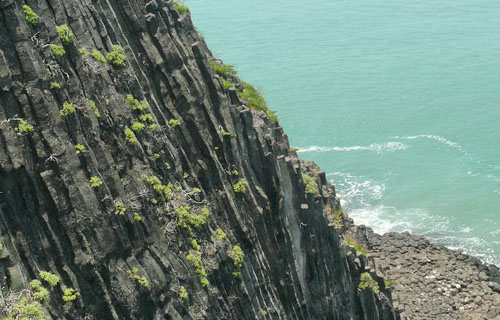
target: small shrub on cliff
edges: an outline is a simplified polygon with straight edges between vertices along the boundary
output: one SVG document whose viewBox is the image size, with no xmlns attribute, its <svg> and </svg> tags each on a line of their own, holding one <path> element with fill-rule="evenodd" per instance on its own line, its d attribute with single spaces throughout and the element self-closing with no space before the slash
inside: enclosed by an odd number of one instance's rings
<svg viewBox="0 0 500 320">
<path fill-rule="evenodd" d="M 143 123 L 137 122 L 133 122 L 131 125 L 131 129 L 135 132 L 137 132 L 141 131 L 145 129 L 145 125 Z"/>
<path fill-rule="evenodd" d="M 90 107 L 94 113 L 97 118 L 101 118 L 99 117 L 101 116 L 99 111 L 97 107 L 95 102 L 93 100 L 87 99 L 87 101 Z"/>
<path fill-rule="evenodd" d="M 112 47 L 112 51 L 107 53 L 106 56 L 107 61 L 113 65 L 119 67 L 124 67 L 126 64 L 127 58 L 122 47 L 118 45 L 113 45 Z"/>
<path fill-rule="evenodd" d="M 120 201 L 115 203 L 115 215 L 117 215 L 121 216 L 125 215 L 126 211 L 126 207 L 123 202 Z"/>
<path fill-rule="evenodd" d="M 189 10 L 187 6 L 183 6 L 178 3 L 174 3 L 174 8 L 180 12 L 180 13 L 184 14 L 189 13 Z"/>
<path fill-rule="evenodd" d="M 230 81 L 225 79 L 226 78 L 221 78 L 222 82 L 223 88 L 229 88 L 234 87 L 234 83 Z"/>
<path fill-rule="evenodd" d="M 63 293 L 62 300 L 66 302 L 70 302 L 76 300 L 77 297 L 81 294 L 74 289 L 72 288 L 66 288 Z"/>
<path fill-rule="evenodd" d="M 84 56 L 84 57 L 88 57 L 90 54 L 90 52 L 85 48 L 83 47 L 78 50 L 80 54 Z"/>
<path fill-rule="evenodd" d="M 50 295 L 49 291 L 44 287 L 43 287 L 41 282 L 38 280 L 32 280 L 29 285 L 32 290 L 33 298 L 43 303 L 45 303 L 49 301 Z"/>
<path fill-rule="evenodd" d="M 391 288 L 393 286 L 393 282 L 392 280 L 389 280 L 385 281 L 385 287 L 387 288 Z"/>
<path fill-rule="evenodd" d="M 60 57 L 64 55 L 66 53 L 64 47 L 60 45 L 51 44 L 50 47 L 52 52 L 55 57 Z"/>
<path fill-rule="evenodd" d="M 227 235 L 226 234 L 222 229 L 218 228 L 215 230 L 215 234 L 216 234 L 218 239 L 221 240 L 222 240 L 226 239 Z"/>
<path fill-rule="evenodd" d="M 172 119 L 168 121 L 169 126 L 172 128 L 173 128 L 177 127 L 181 125 L 181 122 L 180 121 L 175 119 Z"/>
<path fill-rule="evenodd" d="M 56 29 L 58 36 L 61 41 L 62 42 L 67 44 L 73 42 L 73 34 L 70 28 L 65 24 L 58 26 L 56 26 Z"/>
<path fill-rule="evenodd" d="M 35 25 L 39 22 L 39 16 L 33 11 L 31 7 L 27 5 L 23 5 L 23 9 L 25 16 L 25 20 L 30 24 L 34 26 Z"/>
<path fill-rule="evenodd" d="M 239 92 L 238 95 L 241 99 L 246 101 L 247 106 L 251 108 L 256 110 L 265 112 L 269 119 L 273 122 L 277 122 L 278 118 L 275 114 L 275 112 L 269 109 L 265 100 L 262 96 L 257 89 L 250 84 L 243 82 L 244 87 L 243 91 Z"/>
<path fill-rule="evenodd" d="M 59 113 L 61 117 L 65 118 L 74 113 L 75 113 L 76 110 L 72 103 L 66 102 L 64 102 L 63 107 L 60 111 Z"/>
<path fill-rule="evenodd" d="M 18 125 L 14 130 L 19 133 L 22 134 L 29 133 L 33 132 L 34 128 L 33 126 L 28 123 L 29 122 L 23 119 L 19 119 L 19 121 Z"/>
<path fill-rule="evenodd" d="M 187 291 L 184 286 L 181 286 L 179 289 L 179 295 L 180 299 L 185 300 L 189 299 L 188 298 L 188 294 Z"/>
<path fill-rule="evenodd" d="M 318 195 L 319 193 L 319 189 L 317 184 L 315 180 L 306 174 L 304 173 L 302 173 L 302 177 L 304 182 L 305 188 L 305 192 L 314 195 Z"/>
<path fill-rule="evenodd" d="M 145 100 L 140 101 L 136 99 L 130 94 L 129 94 L 125 96 L 125 97 L 127 101 L 131 107 L 132 110 L 141 112 L 147 110 L 147 104 Z"/>
<path fill-rule="evenodd" d="M 133 215 L 133 221 L 135 222 L 139 222 L 143 220 L 143 218 L 136 212 L 134 212 Z"/>
<path fill-rule="evenodd" d="M 4 244 L 0 243 L 0 259 L 2 257 L 3 249 L 3 245 Z"/>
<path fill-rule="evenodd" d="M 189 254 L 186 256 L 186 260 L 195 268 L 195 272 L 198 276 L 199 279 L 201 283 L 204 287 L 209 285 L 209 282 L 207 278 L 207 274 L 202 262 L 201 251 L 201 247 L 197 244 L 196 240 L 192 240 L 191 243 L 193 250 L 190 250 Z"/>
<path fill-rule="evenodd" d="M 92 52 L 92 57 L 98 62 L 102 64 L 105 64 L 107 61 L 105 57 L 99 50 L 95 49 Z"/>
<path fill-rule="evenodd" d="M 127 272 L 129 279 L 134 280 L 141 286 L 146 288 L 150 286 L 149 285 L 147 278 L 143 276 L 142 277 L 138 275 L 138 268 L 135 267 L 130 270 L 127 271 Z"/>
<path fill-rule="evenodd" d="M 131 144 L 133 145 L 136 144 L 137 140 L 137 139 L 134 133 L 131 129 L 127 128 L 126 128 L 124 132 L 126 141 Z"/>
<path fill-rule="evenodd" d="M 330 225 L 332 225 L 337 228 L 338 228 L 342 227 L 343 223 L 343 212 L 341 208 L 337 211 L 333 209 L 330 205 L 327 205 L 324 209 L 324 213 L 327 217 L 330 223 Z"/>
<path fill-rule="evenodd" d="M 61 87 L 60 83 L 56 82 L 51 82 L 50 86 L 52 90 L 53 89 L 59 89 Z"/>
<path fill-rule="evenodd" d="M 98 177 L 96 176 L 92 176 L 90 179 L 90 184 L 92 188 L 97 188 L 103 184 L 102 180 Z"/>
<path fill-rule="evenodd" d="M 241 247 L 236 245 L 232 249 L 228 254 L 231 259 L 233 259 L 234 263 L 235 266 L 239 268 L 242 267 L 244 259 L 244 254 L 242 250 L 241 251 Z"/>
<path fill-rule="evenodd" d="M 239 193 L 247 193 L 248 189 L 248 184 L 247 180 L 243 179 L 241 179 L 235 184 L 234 184 L 233 188 L 234 192 Z"/>
<path fill-rule="evenodd" d="M 52 273 L 44 271 L 41 271 L 39 274 L 40 278 L 48 283 L 52 287 L 56 286 L 59 282 L 60 281 L 60 277 Z"/>
<path fill-rule="evenodd" d="M 191 207 L 187 206 L 182 206 L 175 209 L 178 219 L 178 226 L 179 226 L 191 232 L 191 227 L 197 228 L 202 226 L 208 223 L 208 218 L 209 220 L 210 213 L 207 207 L 201 208 L 201 213 L 190 213 Z"/>
<path fill-rule="evenodd" d="M 371 276 L 368 272 L 365 272 L 361 274 L 360 278 L 360 282 L 358 286 L 359 289 L 364 290 L 371 290 L 375 292 L 377 292 L 379 291 L 379 287 L 377 283 Z"/>
<path fill-rule="evenodd" d="M 78 155 L 82 154 L 85 150 L 85 146 L 84 146 L 81 144 L 77 144 L 76 146 L 75 144 L 75 149 L 76 155 Z"/>
<path fill-rule="evenodd" d="M 217 74 L 221 75 L 221 76 L 229 74 L 230 75 L 236 75 L 237 72 L 236 71 L 233 66 L 229 65 L 226 65 L 222 63 L 218 64 L 213 61 L 209 61 L 211 66 Z"/>
<path fill-rule="evenodd" d="M 344 235 L 343 242 L 346 245 L 354 248 L 358 254 L 360 253 L 366 255 L 368 252 L 361 244 L 357 238 L 354 235 L 347 233 Z"/>
<path fill-rule="evenodd" d="M 151 113 L 147 113 L 147 114 L 140 115 L 139 117 L 140 121 L 145 122 L 151 122 L 153 121 L 153 117 Z"/>
</svg>

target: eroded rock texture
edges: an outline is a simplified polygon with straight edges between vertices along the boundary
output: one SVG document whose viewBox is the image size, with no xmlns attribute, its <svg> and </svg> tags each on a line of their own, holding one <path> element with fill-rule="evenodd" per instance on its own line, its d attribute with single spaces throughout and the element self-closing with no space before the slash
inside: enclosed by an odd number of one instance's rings
<svg viewBox="0 0 500 320">
<path fill-rule="evenodd" d="M 314 165 L 302 163 L 291 149 L 283 130 L 263 113 L 250 109 L 239 99 L 235 89 L 225 89 L 208 62 L 214 58 L 193 27 L 189 15 L 174 9 L 173 3 L 157 0 L 0 0 L 0 241 L 3 245 L 0 261 L 2 300 L 9 299 L 45 270 L 61 276 L 61 282 L 53 288 L 46 309 L 48 319 L 394 319 L 394 313 L 382 279 L 372 275 L 380 285 L 380 292 L 357 289 L 360 275 L 370 263 L 365 257 L 341 246 L 340 237 L 346 226 L 335 229 L 323 211 L 337 212 L 340 208 L 334 189 Z M 97 61 L 94 49 L 105 55 L 114 45 L 122 46 L 128 59 L 124 67 Z M 301 172 L 306 172 L 319 183 L 319 195 L 306 194 Z M 66 24 L 74 33 L 72 42 L 62 43 L 55 26 Z M 28 4 L 39 17 L 39 22 L 31 26 L 25 19 L 23 4 Z M 81 294 L 75 301 L 64 303 L 61 298 L 64 288 L 74 288 Z M 50 44 L 63 45 L 66 54 L 56 58 Z M 248 183 L 246 192 L 235 192 L 233 186 L 245 179 Z M 75 113 L 60 114 L 65 102 L 74 105 Z M 239 267 L 234 247 L 239 246 L 244 254 L 243 263 Z"/>
</svg>

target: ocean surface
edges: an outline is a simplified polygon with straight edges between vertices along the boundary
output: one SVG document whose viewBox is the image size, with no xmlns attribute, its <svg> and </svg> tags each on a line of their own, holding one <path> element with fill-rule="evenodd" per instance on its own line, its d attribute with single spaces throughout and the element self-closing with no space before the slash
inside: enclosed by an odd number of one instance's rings
<svg viewBox="0 0 500 320">
<path fill-rule="evenodd" d="M 500 22 L 500 2 L 496 0 L 314 0 L 257 0 L 247 1 L 185 0 L 195 24 L 216 56 L 237 69 L 240 77 L 260 89 L 272 109 L 276 111 L 293 147 L 299 148 L 301 158 L 318 162 L 336 188 L 346 212 L 359 224 L 366 224 L 379 233 L 406 230 L 427 236 L 434 242 L 453 248 L 459 248 L 488 262 L 500 265 Z"/>
</svg>

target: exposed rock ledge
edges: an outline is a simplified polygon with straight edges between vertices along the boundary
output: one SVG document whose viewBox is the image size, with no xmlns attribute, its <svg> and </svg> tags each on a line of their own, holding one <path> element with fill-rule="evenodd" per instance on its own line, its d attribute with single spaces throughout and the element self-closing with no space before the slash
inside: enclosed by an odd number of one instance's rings
<svg viewBox="0 0 500 320">
<path fill-rule="evenodd" d="M 378 235 L 368 228 L 366 229 L 368 254 L 373 257 L 378 267 L 384 274 L 385 278 L 393 281 L 393 293 L 394 305 L 401 313 L 401 319 L 469 319 L 500 320 L 500 269 L 493 265 L 484 265 L 479 259 L 445 247 L 432 244 L 422 236 L 415 235 L 408 233 L 387 233 L 383 235 Z"/>
</svg>

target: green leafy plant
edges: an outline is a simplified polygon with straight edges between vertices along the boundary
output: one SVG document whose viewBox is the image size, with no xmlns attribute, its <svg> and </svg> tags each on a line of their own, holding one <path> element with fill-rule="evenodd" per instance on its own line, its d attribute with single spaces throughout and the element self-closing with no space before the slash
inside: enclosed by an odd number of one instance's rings
<svg viewBox="0 0 500 320">
<path fill-rule="evenodd" d="M 248 185 L 248 181 L 244 179 L 240 179 L 236 184 L 234 184 L 233 188 L 234 192 L 239 193 L 247 193 L 249 184 Z"/>
<path fill-rule="evenodd" d="M 91 54 L 90 53 L 86 48 L 83 47 L 79 49 L 79 53 L 85 57 L 87 57 Z"/>
<path fill-rule="evenodd" d="M 175 119 L 172 119 L 168 121 L 169 126 L 172 128 L 173 128 L 177 127 L 181 125 L 181 122 L 180 121 Z"/>
<path fill-rule="evenodd" d="M 343 226 L 343 212 L 341 208 L 337 209 L 339 210 L 335 210 L 329 205 L 327 205 L 324 209 L 324 213 L 327 217 L 331 224 L 329 225 L 332 225 L 337 228 L 339 228 Z"/>
<path fill-rule="evenodd" d="M 24 134 L 33 132 L 34 128 L 33 126 L 28 123 L 29 122 L 23 119 L 19 119 L 19 121 L 18 126 L 14 129 L 16 132 Z"/>
<path fill-rule="evenodd" d="M 189 10 L 187 6 L 183 6 L 177 3 L 174 3 L 174 8 L 180 12 L 180 13 L 184 14 L 189 13 Z"/>
<path fill-rule="evenodd" d="M 56 57 L 60 57 L 64 55 L 66 53 L 64 47 L 60 45 L 52 44 L 50 45 L 52 53 Z"/>
<path fill-rule="evenodd" d="M 220 130 L 219 130 L 222 136 L 230 136 L 230 133 L 227 131 L 221 128 Z"/>
<path fill-rule="evenodd" d="M 73 34 L 70 28 L 65 24 L 58 26 L 56 26 L 56 29 L 58 36 L 61 41 L 62 42 L 67 44 L 73 42 Z"/>
<path fill-rule="evenodd" d="M 53 89 L 57 89 L 61 88 L 61 87 L 60 83 L 56 82 L 51 82 L 50 86 L 52 90 Z"/>
<path fill-rule="evenodd" d="M 93 188 L 97 188 L 102 185 L 103 185 L 103 184 L 102 180 L 98 177 L 96 176 L 92 176 L 90 179 L 90 186 Z"/>
<path fill-rule="evenodd" d="M 239 268 L 242 267 L 244 259 L 244 254 L 240 246 L 236 245 L 235 245 L 229 253 L 229 257 L 233 259 L 234 265 Z"/>
<path fill-rule="evenodd" d="M 391 280 L 386 280 L 385 283 L 385 287 L 387 288 L 391 288 L 393 285 L 393 281 Z"/>
<path fill-rule="evenodd" d="M 213 61 L 210 61 L 210 64 L 216 73 L 222 76 L 225 75 L 236 75 L 237 72 L 236 71 L 233 66 L 229 65 L 224 65 L 226 64 L 220 63 L 218 64 Z"/>
<path fill-rule="evenodd" d="M 242 273 L 239 271 L 234 271 L 236 272 L 232 272 L 232 276 L 237 279 L 243 278 L 242 277 Z"/>
<path fill-rule="evenodd" d="M 227 235 L 226 234 L 222 229 L 218 228 L 215 230 L 215 234 L 216 234 L 218 239 L 221 240 L 222 240 L 226 239 Z"/>
<path fill-rule="evenodd" d="M 368 252 L 362 245 L 357 238 L 353 235 L 349 233 L 345 233 L 347 234 L 344 234 L 343 241 L 344 244 L 351 247 L 355 249 L 358 254 L 362 254 L 366 255 Z"/>
<path fill-rule="evenodd" d="M 132 122 L 131 127 L 131 128 L 134 132 L 138 132 L 141 131 L 145 129 L 145 125 L 143 123 L 137 122 Z"/>
<path fill-rule="evenodd" d="M 52 287 L 56 286 L 59 282 L 60 280 L 59 276 L 56 275 L 52 273 L 45 271 L 41 271 L 39 274 L 40 278 L 48 283 Z"/>
<path fill-rule="evenodd" d="M 221 78 L 222 82 L 223 88 L 229 88 L 234 87 L 234 83 L 230 81 L 225 79 L 226 78 Z"/>
<path fill-rule="evenodd" d="M 277 122 L 278 118 L 275 114 L 275 112 L 270 110 L 267 106 L 267 104 L 265 100 L 262 96 L 257 89 L 250 84 L 243 82 L 244 89 L 237 94 L 241 99 L 246 101 L 247 106 L 251 108 L 256 110 L 265 112 L 269 119 L 273 122 Z"/>
<path fill-rule="evenodd" d="M 181 286 L 179 289 L 179 295 L 180 299 L 185 300 L 189 299 L 188 298 L 188 294 L 187 291 L 184 286 Z"/>
<path fill-rule="evenodd" d="M 50 295 L 49 291 L 44 287 L 42 285 L 40 281 L 38 280 L 32 280 L 29 285 L 30 287 L 33 291 L 33 298 L 43 303 L 45 303 L 49 301 Z"/>
<path fill-rule="evenodd" d="M 93 100 L 87 99 L 87 101 L 90 107 L 93 111 L 96 117 L 99 118 L 101 117 L 99 116 L 101 116 L 99 111 L 97 107 L 95 102 Z"/>
<path fill-rule="evenodd" d="M 140 115 L 139 117 L 140 121 L 145 122 L 151 122 L 153 121 L 153 117 L 152 114 L 148 113 L 146 114 Z"/>
<path fill-rule="evenodd" d="M 70 302 L 76 300 L 79 295 L 81 294 L 74 289 L 72 288 L 66 288 L 63 293 L 62 300 L 66 302 Z"/>
<path fill-rule="evenodd" d="M 319 193 L 319 189 L 317 184 L 315 180 L 308 175 L 304 173 L 302 173 L 302 177 L 304 182 L 305 188 L 305 192 L 309 194 L 316 195 L 320 194 Z"/>
<path fill-rule="evenodd" d="M 84 146 L 81 144 L 77 144 L 76 146 L 75 144 L 76 154 L 77 155 L 78 155 L 82 154 L 85 150 L 85 146 Z"/>
<path fill-rule="evenodd" d="M 141 286 L 146 288 L 149 287 L 148 281 L 146 277 L 142 276 L 142 277 L 138 275 L 138 268 L 134 267 L 132 269 L 127 271 L 127 272 L 129 279 L 134 280 Z"/>
<path fill-rule="evenodd" d="M 207 274 L 205 269 L 203 265 L 201 253 L 201 247 L 197 244 L 196 240 L 192 240 L 191 243 L 193 250 L 190 250 L 190 251 L 186 257 L 187 261 L 193 266 L 198 277 L 201 283 L 204 287 L 209 285 L 209 282 L 207 278 Z"/>
<path fill-rule="evenodd" d="M 138 213 L 134 212 L 133 214 L 133 218 L 134 222 L 139 222 L 143 220 L 143 219 Z"/>
<path fill-rule="evenodd" d="M 67 117 L 72 114 L 76 112 L 74 105 L 68 102 L 64 102 L 63 107 L 59 112 L 60 116 L 64 118 Z"/>
<path fill-rule="evenodd" d="M 137 111 L 141 111 L 141 112 L 148 109 L 146 101 L 140 101 L 136 99 L 130 94 L 129 94 L 125 96 L 125 97 L 127 101 L 131 107 L 132 110 Z"/>
<path fill-rule="evenodd" d="M 134 133 L 131 129 L 127 128 L 126 128 L 124 132 L 125 134 L 125 138 L 127 142 L 133 145 L 136 144 L 137 140 L 137 139 Z"/>
<path fill-rule="evenodd" d="M 115 215 L 124 216 L 126 212 L 126 208 L 125 204 L 121 201 L 115 203 Z"/>
<path fill-rule="evenodd" d="M 178 226 L 188 230 L 189 233 L 191 233 L 193 227 L 198 228 L 208 223 L 208 220 L 210 216 L 210 213 L 207 207 L 203 207 L 200 213 L 190 213 L 191 207 L 187 206 L 181 206 L 175 209 L 178 219 Z"/>
<path fill-rule="evenodd" d="M 37 24 L 39 21 L 39 16 L 33 11 L 31 7 L 27 5 L 23 5 L 23 9 L 25 16 L 25 20 L 30 24 L 33 26 Z"/>
<path fill-rule="evenodd" d="M 92 52 L 92 57 L 98 62 L 102 64 L 105 64 L 107 61 L 106 57 L 98 50 L 96 49 L 95 48 Z"/>
<path fill-rule="evenodd" d="M 360 282 L 358 286 L 359 289 L 364 290 L 371 290 L 375 292 L 379 292 L 379 288 L 378 284 L 372 277 L 368 272 L 365 272 L 361 274 L 360 278 Z"/>
<path fill-rule="evenodd" d="M 230 173 L 234 176 L 238 176 L 239 174 L 240 173 L 236 170 L 234 170 Z"/>
<path fill-rule="evenodd" d="M 113 45 L 112 47 L 112 51 L 107 53 L 106 56 L 107 61 L 113 65 L 119 67 L 124 67 L 126 64 L 127 58 L 122 47 L 118 45 Z"/>
</svg>

